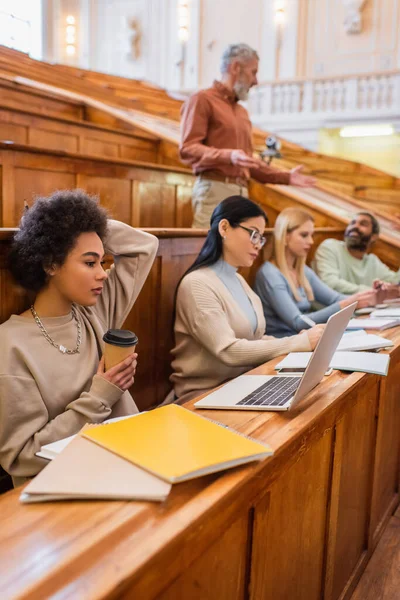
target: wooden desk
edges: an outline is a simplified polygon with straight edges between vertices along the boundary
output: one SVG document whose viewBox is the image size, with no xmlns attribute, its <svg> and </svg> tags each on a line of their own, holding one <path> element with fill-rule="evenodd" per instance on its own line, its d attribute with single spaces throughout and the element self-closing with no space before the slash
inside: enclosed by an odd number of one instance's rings
<svg viewBox="0 0 400 600">
<path fill-rule="evenodd" d="M 398 504 L 400 422 L 400 406 L 397 393 L 400 367 L 400 332 L 399 328 L 386 334 L 395 341 L 388 377 L 337 372 L 326 378 L 304 401 L 301 410 L 290 414 L 228 411 L 201 412 L 271 445 L 276 454 L 263 462 L 175 486 L 164 504 L 116 502 L 71 502 L 24 506 L 18 503 L 19 489 L 0 498 L 0 598 L 46 599 L 95 599 L 224 600 L 245 599 L 303 600 L 348 598 L 390 515 Z M 252 372 L 271 373 L 277 359 Z"/>
</svg>

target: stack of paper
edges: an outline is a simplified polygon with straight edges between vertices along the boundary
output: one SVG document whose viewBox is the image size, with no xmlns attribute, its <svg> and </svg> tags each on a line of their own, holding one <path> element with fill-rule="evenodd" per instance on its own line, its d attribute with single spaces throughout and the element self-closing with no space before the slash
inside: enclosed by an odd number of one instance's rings
<svg viewBox="0 0 400 600">
<path fill-rule="evenodd" d="M 400 325 L 400 318 L 373 318 L 373 313 L 371 313 L 371 318 L 359 319 L 350 319 L 346 329 L 372 329 L 381 331 L 390 328 Z"/>
<path fill-rule="evenodd" d="M 375 350 L 392 347 L 395 344 L 391 341 L 380 336 L 373 334 L 367 334 L 364 330 L 358 331 L 351 331 L 343 335 L 337 347 L 337 351 L 352 351 Z"/>
<path fill-rule="evenodd" d="M 390 360 L 390 356 L 386 354 L 379 354 L 367 352 L 340 352 L 336 351 L 330 364 L 330 368 L 347 371 L 356 371 L 383 375 L 387 375 L 388 368 Z M 275 367 L 276 370 L 305 369 L 307 366 L 312 354 L 311 352 L 295 352 L 289 354 L 279 363 Z"/>
<path fill-rule="evenodd" d="M 399 319 L 400 321 L 400 307 L 399 307 L 394 306 L 383 309 L 374 310 L 371 314 L 371 318 L 380 318 L 378 319 L 384 318 L 389 319 L 387 318 L 392 318 Z"/>
<path fill-rule="evenodd" d="M 169 405 L 122 420 L 88 428 L 77 435 L 49 445 L 55 457 L 26 487 L 20 497 L 22 502 L 34 502 L 69 499 L 110 499 L 165 500 L 170 490 L 171 484 L 263 459 L 272 454 L 271 448 L 177 405 Z M 47 449 L 41 448 L 41 455 Z"/>
</svg>

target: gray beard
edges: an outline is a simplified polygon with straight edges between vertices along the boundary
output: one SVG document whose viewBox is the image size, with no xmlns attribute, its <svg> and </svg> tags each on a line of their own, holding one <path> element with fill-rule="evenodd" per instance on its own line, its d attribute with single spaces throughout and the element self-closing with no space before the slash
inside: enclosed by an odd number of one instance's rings
<svg viewBox="0 0 400 600">
<path fill-rule="evenodd" d="M 248 99 L 249 93 L 249 89 L 242 82 L 238 81 L 233 85 L 233 90 L 235 94 L 239 101 L 245 101 Z"/>
</svg>

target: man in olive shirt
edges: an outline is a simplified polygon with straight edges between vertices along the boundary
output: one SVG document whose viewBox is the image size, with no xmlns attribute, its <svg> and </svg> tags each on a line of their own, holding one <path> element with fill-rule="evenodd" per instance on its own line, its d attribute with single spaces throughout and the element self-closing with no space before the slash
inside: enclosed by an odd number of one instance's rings
<svg viewBox="0 0 400 600">
<path fill-rule="evenodd" d="M 197 176 L 193 191 L 192 199 L 194 214 L 193 227 L 208 228 L 212 212 L 216 205 L 230 195 L 239 195 L 248 196 L 248 181 L 251 176 L 263 183 L 287 184 L 305 187 L 315 185 L 315 178 L 301 174 L 302 165 L 287 172 L 270 167 L 260 159 L 253 157 L 252 136 L 252 127 L 247 110 L 237 102 L 247 100 L 250 88 L 257 84 L 257 75 L 259 58 L 256 52 L 246 44 L 236 44 L 228 47 L 223 54 L 221 64 L 221 81 L 215 81 L 212 87 L 193 94 L 182 106 L 180 156 L 183 162 L 190 165 Z"/>
<path fill-rule="evenodd" d="M 393 271 L 387 266 L 374 254 L 368 252 L 379 236 L 379 223 L 373 215 L 367 212 L 359 212 L 353 218 L 345 230 L 344 241 L 328 239 L 321 243 L 316 252 L 313 266 L 320 278 L 330 287 L 338 292 L 345 294 L 352 294 L 375 287 L 376 288 L 390 289 L 384 282 L 397 285 L 400 280 L 400 271 Z"/>
</svg>

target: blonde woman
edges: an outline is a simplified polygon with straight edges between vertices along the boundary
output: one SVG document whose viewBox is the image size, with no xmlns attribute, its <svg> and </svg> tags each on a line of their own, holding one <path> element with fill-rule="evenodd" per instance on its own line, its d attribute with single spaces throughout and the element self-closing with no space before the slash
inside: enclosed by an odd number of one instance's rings
<svg viewBox="0 0 400 600">
<path fill-rule="evenodd" d="M 323 283 L 306 263 L 306 257 L 313 243 L 314 223 L 312 216 L 304 210 L 289 207 L 279 214 L 274 227 L 274 241 L 273 254 L 270 262 L 265 262 L 256 275 L 255 291 L 261 299 L 268 333 L 276 337 L 292 335 L 321 323 L 325 323 L 332 314 L 357 300 L 359 308 L 374 304 L 375 296 L 373 289 L 348 296 L 336 292 Z M 324 306 L 318 310 L 313 310 L 313 302 Z"/>
</svg>

